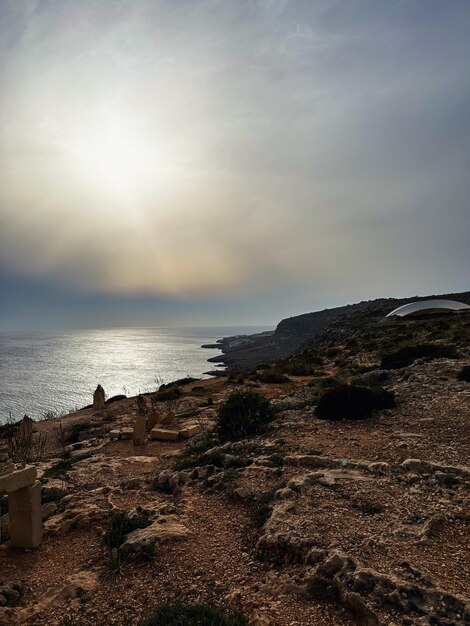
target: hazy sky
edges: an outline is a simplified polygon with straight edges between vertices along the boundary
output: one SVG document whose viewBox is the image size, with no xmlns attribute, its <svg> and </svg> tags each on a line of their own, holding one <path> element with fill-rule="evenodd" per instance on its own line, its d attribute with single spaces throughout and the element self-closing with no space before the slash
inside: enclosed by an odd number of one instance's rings
<svg viewBox="0 0 470 626">
<path fill-rule="evenodd" d="M 286 316 L 373 297 L 461 291 L 470 288 L 470 1 L 459 0 L 0 0 L 0 78 L 1 328 L 18 328 L 136 324 L 274 323 Z"/>
</svg>

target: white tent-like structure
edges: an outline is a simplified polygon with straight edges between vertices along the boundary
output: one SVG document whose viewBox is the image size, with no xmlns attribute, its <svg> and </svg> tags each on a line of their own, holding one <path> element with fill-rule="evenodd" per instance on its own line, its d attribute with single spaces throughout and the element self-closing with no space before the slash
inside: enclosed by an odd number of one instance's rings
<svg viewBox="0 0 470 626">
<path fill-rule="evenodd" d="M 399 307 L 390 312 L 386 317 L 394 317 L 396 316 L 401 318 L 414 315 L 442 313 L 456 313 L 466 311 L 470 311 L 470 306 L 464 303 L 451 300 L 439 299 L 432 299 L 430 300 L 416 301 Z"/>
</svg>

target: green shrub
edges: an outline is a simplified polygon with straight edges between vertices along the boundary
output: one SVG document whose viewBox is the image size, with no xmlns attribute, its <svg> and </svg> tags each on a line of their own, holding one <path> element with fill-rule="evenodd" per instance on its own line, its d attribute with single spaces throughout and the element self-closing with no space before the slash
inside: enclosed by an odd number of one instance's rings
<svg viewBox="0 0 470 626">
<path fill-rule="evenodd" d="M 374 388 L 357 387 L 350 385 L 341 385 L 328 391 L 321 397 L 315 410 L 315 414 L 321 419 L 333 421 L 337 421 L 345 419 L 360 420 L 368 417 L 376 410 L 391 408 L 395 406 L 394 394 L 380 387 Z"/>
<path fill-rule="evenodd" d="M 66 437 L 66 442 L 71 444 L 78 442 L 79 434 L 91 428 L 91 424 L 88 422 L 84 422 L 82 423 L 76 423 L 71 426 L 70 431 L 67 432 Z"/>
<path fill-rule="evenodd" d="M 127 399 L 127 395 L 123 394 L 118 394 L 107 399 L 105 402 L 106 405 L 126 399 Z"/>
<path fill-rule="evenodd" d="M 421 358 L 433 359 L 442 358 L 457 358 L 458 354 L 454 346 L 441 344 L 420 344 L 415 346 L 407 346 L 383 356 L 381 362 L 381 369 L 398 369 L 412 364 L 416 359 Z"/>
<path fill-rule="evenodd" d="M 41 496 L 41 503 L 43 504 L 51 502 L 56 502 L 61 500 L 67 493 L 67 491 L 59 488 L 52 488 L 42 489 Z"/>
<path fill-rule="evenodd" d="M 140 623 L 140 626 L 246 626 L 247 622 L 245 618 L 240 615 L 226 616 L 218 609 L 205 605 L 189 605 L 180 603 L 161 605 L 151 617 Z"/>
<path fill-rule="evenodd" d="M 296 355 L 288 359 L 277 362 L 277 368 L 286 374 L 296 376 L 305 376 L 314 375 L 317 371 L 319 365 L 320 367 L 323 363 L 322 359 L 315 352 L 308 352 Z"/>
<path fill-rule="evenodd" d="M 199 379 L 192 377 L 188 376 L 183 378 L 182 378 L 160 386 L 160 391 L 163 387 L 163 389 L 168 389 L 175 386 L 179 387 L 185 385 L 190 384 L 196 382 L 198 382 Z"/>
<path fill-rule="evenodd" d="M 220 405 L 218 413 L 218 428 L 221 441 L 237 440 L 255 434 L 261 430 L 270 422 L 274 419 L 274 412 L 269 401 L 261 394 L 255 391 L 249 390 L 240 390 L 232 393 L 225 402 Z"/>
<path fill-rule="evenodd" d="M 466 382 L 470 382 L 470 365 L 465 365 L 460 371 L 458 375 L 458 380 L 464 381 Z"/>
<path fill-rule="evenodd" d="M 181 389 L 177 386 L 170 386 L 168 389 L 162 386 L 159 391 L 153 394 L 153 399 L 158 402 L 163 402 L 175 400 L 179 399 L 181 396 Z"/>
<path fill-rule="evenodd" d="M 44 471 L 42 478 L 53 479 L 57 479 L 68 480 L 68 471 L 72 470 L 73 464 L 73 459 L 62 459 L 49 468 Z"/>
<path fill-rule="evenodd" d="M 105 540 L 107 545 L 110 550 L 114 548 L 119 549 L 121 545 L 125 540 L 127 534 L 135 530 L 148 527 L 152 523 L 149 519 L 147 515 L 138 511 L 131 515 L 127 512 L 119 511 L 113 514 L 110 520 L 105 536 Z"/>
<path fill-rule="evenodd" d="M 371 516 L 380 513 L 384 511 L 384 507 L 381 504 L 367 500 L 363 502 L 361 509 L 363 514 Z"/>
</svg>

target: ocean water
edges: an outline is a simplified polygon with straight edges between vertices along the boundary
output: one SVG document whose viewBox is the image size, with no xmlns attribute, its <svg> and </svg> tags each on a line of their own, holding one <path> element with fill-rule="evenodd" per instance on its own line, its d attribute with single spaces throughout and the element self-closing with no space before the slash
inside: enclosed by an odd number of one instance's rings
<svg viewBox="0 0 470 626">
<path fill-rule="evenodd" d="M 91 403 L 93 392 L 99 382 L 104 387 L 107 397 L 123 393 L 129 396 L 156 390 L 161 383 L 167 383 L 186 376 L 202 377 L 203 373 L 216 368 L 207 359 L 218 354 L 217 350 L 201 349 L 201 344 L 214 342 L 222 337 L 260 332 L 269 328 L 254 326 L 238 327 L 186 328 L 123 328 L 67 331 L 61 332 L 0 333 L 0 423 L 8 418 L 10 412 L 15 420 L 27 414 L 34 419 L 39 419 L 48 411 L 70 411 Z"/>
</svg>

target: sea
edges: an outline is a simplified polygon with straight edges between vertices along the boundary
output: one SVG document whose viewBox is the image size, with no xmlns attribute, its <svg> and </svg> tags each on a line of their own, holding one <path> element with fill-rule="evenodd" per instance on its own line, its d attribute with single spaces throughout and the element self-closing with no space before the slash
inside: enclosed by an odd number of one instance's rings
<svg viewBox="0 0 470 626">
<path fill-rule="evenodd" d="M 223 369 L 207 362 L 208 358 L 221 353 L 216 349 L 202 349 L 201 344 L 213 343 L 224 337 L 262 332 L 270 328 L 262 326 L 235 326 L 231 327 L 183 328 L 117 328 L 55 332 L 0 333 L 0 423 L 7 421 L 10 417 L 16 421 L 26 414 L 35 419 L 42 419 L 49 413 L 64 414 L 92 403 L 92 394 L 98 383 L 103 386 L 107 397 L 119 394 L 130 396 L 155 391 L 162 384 L 186 377 L 203 378 L 208 376 L 205 372 Z"/>
</svg>

